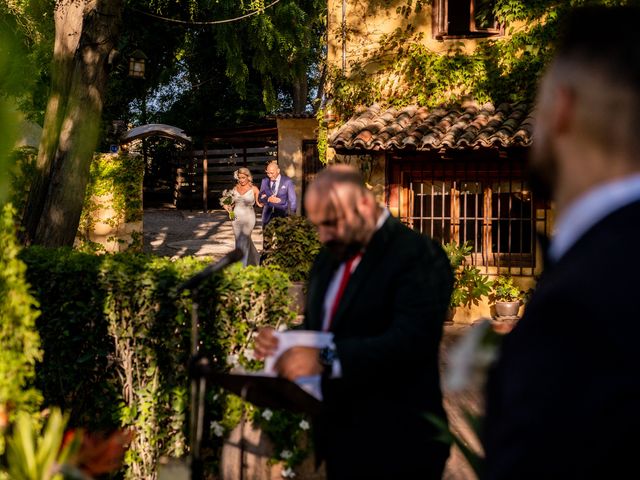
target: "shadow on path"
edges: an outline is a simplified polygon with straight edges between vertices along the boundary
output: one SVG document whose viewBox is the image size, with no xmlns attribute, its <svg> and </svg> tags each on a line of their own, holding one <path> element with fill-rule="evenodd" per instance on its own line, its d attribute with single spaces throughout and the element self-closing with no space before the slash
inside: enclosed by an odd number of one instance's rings
<svg viewBox="0 0 640 480">
<path fill-rule="evenodd" d="M 144 209 L 143 222 L 144 252 L 162 256 L 168 256 L 174 258 L 191 255 L 217 258 L 221 257 L 235 248 L 232 222 L 224 210 L 216 210 L 208 212 L 171 209 Z M 251 236 L 259 252 L 262 250 L 262 235 L 261 222 L 257 215 L 256 225 Z"/>
</svg>

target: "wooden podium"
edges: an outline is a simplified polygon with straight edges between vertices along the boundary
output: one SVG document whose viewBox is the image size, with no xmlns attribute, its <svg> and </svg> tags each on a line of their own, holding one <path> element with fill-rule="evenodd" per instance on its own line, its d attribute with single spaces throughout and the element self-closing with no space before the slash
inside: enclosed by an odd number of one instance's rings
<svg viewBox="0 0 640 480">
<path fill-rule="evenodd" d="M 306 391 L 297 384 L 282 377 L 270 376 L 255 374 L 219 373 L 210 373 L 209 378 L 210 384 L 220 386 L 233 393 L 256 406 L 270 408 L 287 410 L 296 413 L 303 413 L 313 415 L 319 413 L 322 405 L 321 401 Z"/>
</svg>

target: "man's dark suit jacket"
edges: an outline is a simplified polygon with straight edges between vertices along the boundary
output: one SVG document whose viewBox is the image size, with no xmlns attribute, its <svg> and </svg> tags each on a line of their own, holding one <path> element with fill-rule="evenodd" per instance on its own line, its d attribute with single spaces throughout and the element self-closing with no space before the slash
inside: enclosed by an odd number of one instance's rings
<svg viewBox="0 0 640 480">
<path fill-rule="evenodd" d="M 391 216 L 374 235 L 345 290 L 332 324 L 335 344 L 342 369 L 342 378 L 323 380 L 324 412 L 315 420 L 317 456 L 326 459 L 328 479 L 439 479 L 450 448 L 434 439 L 438 431 L 423 415 L 430 414 L 445 418 L 439 381 L 438 353 L 444 319 L 452 289 L 452 273 L 447 257 L 439 245 L 409 229 Z M 304 328 L 318 330 L 322 329 L 323 305 L 326 290 L 338 265 L 325 250 L 318 255 L 311 273 Z"/>
<path fill-rule="evenodd" d="M 292 179 L 284 175 L 281 175 L 279 185 L 277 191 L 272 191 L 270 186 L 271 182 L 267 176 L 262 180 L 259 192 L 259 201 L 264 204 L 262 214 L 262 224 L 264 228 L 272 218 L 279 217 L 285 217 L 296 212 L 297 204 L 297 199 L 294 185 Z M 276 196 L 282 201 L 279 203 L 271 203 L 266 200 L 272 195 Z"/>
<path fill-rule="evenodd" d="M 637 460 L 640 444 L 640 317 L 640 254 L 640 201 L 614 212 L 589 230 L 556 264 L 547 267 L 521 321 L 504 340 L 501 358 L 489 378 L 485 446 L 487 454 L 486 478 L 491 480 L 608 479 L 636 478 L 640 476 Z"/>
</svg>

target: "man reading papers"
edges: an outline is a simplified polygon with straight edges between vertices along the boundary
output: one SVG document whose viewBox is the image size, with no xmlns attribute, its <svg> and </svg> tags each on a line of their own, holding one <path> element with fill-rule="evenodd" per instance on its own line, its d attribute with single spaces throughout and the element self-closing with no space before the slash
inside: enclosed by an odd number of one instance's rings
<svg viewBox="0 0 640 480">
<path fill-rule="evenodd" d="M 305 205 L 310 221 L 315 224 L 324 247 L 316 259 L 309 281 L 304 329 L 333 332 L 333 343 L 325 348 L 294 346 L 281 354 L 274 365 L 278 374 L 291 380 L 314 375 L 322 375 L 323 408 L 315 421 L 314 429 L 317 460 L 325 460 L 329 479 L 391 478 L 406 479 L 440 479 L 450 448 L 436 439 L 437 429 L 425 417 L 426 413 L 444 418 L 438 370 L 438 352 L 442 328 L 452 289 L 452 272 L 446 255 L 438 244 L 404 226 L 378 205 L 372 193 L 366 189 L 358 171 L 345 165 L 331 167 L 319 173 L 305 196 Z M 265 357 L 278 349 L 278 340 L 272 329 L 262 329 L 256 340 L 256 354 Z"/>
</svg>

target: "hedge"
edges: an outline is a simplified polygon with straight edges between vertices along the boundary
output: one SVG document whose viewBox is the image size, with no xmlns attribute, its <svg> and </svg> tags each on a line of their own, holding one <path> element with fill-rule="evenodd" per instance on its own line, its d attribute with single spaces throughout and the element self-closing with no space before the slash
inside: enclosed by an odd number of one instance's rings
<svg viewBox="0 0 640 480">
<path fill-rule="evenodd" d="M 192 295 L 198 304 L 201 348 L 210 354 L 217 368 L 224 370 L 236 365 L 255 368 L 257 364 L 251 355 L 252 334 L 258 327 L 267 324 L 288 324 L 295 318 L 288 305 L 288 277 L 280 271 L 263 267 L 242 268 L 236 265 L 203 283 L 197 291 L 175 295 L 176 286 L 207 265 L 206 260 L 187 257 L 176 261 L 139 254 L 122 254 L 98 256 L 68 249 L 48 249 L 33 247 L 23 250 L 21 257 L 27 265 L 27 278 L 42 309 L 37 323 L 45 358 L 37 366 L 36 385 L 43 395 L 45 405 L 57 405 L 70 414 L 71 423 L 93 430 L 109 430 L 119 426 L 133 426 L 136 432 L 135 440 L 125 459 L 125 478 L 155 478 L 157 461 L 161 456 L 180 457 L 187 454 L 189 387 L 187 365 L 190 353 L 190 334 Z M 245 407 L 220 390 L 213 389 L 208 394 L 207 425 L 221 425 L 228 430 L 233 427 Z M 206 451 L 210 452 L 207 468 L 215 471 L 222 442 L 219 428 L 210 434 Z M 299 417 L 292 417 L 289 422 L 301 423 Z"/>
</svg>

